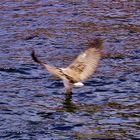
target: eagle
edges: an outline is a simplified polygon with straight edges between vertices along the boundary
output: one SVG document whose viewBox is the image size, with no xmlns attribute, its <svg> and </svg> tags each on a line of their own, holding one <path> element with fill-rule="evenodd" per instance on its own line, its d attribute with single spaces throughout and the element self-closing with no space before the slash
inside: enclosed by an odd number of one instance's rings
<svg viewBox="0 0 140 140">
<path fill-rule="evenodd" d="M 81 87 L 85 85 L 81 82 L 87 79 L 94 74 L 95 71 L 100 59 L 102 55 L 103 46 L 103 42 L 102 39 L 98 38 L 96 38 L 90 43 L 88 43 L 88 48 L 84 51 L 80 53 L 77 57 L 68 67 L 64 68 L 59 68 L 51 65 L 47 63 L 42 62 L 36 55 L 34 50 L 32 50 L 31 55 L 32 59 L 39 64 L 46 68 L 48 71 L 49 72 L 63 80 L 65 91 L 66 94 L 68 94 L 72 93 L 72 88 L 75 87 Z"/>
</svg>

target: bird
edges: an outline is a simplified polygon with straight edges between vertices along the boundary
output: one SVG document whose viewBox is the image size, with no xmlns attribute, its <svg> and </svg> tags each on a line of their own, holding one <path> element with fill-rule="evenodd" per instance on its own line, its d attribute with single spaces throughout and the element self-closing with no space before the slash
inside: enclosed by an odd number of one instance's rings
<svg viewBox="0 0 140 140">
<path fill-rule="evenodd" d="M 42 62 L 36 55 L 35 51 L 33 50 L 32 49 L 31 55 L 32 59 L 37 63 L 43 66 L 52 74 L 56 76 L 62 80 L 64 85 L 65 93 L 68 94 L 72 93 L 73 86 L 74 87 L 81 87 L 85 85 L 82 82 L 87 79 L 91 76 L 93 75 L 100 60 L 102 55 L 103 45 L 103 40 L 99 38 L 95 38 L 92 42 L 88 43 L 88 47 L 76 57 L 76 58 L 68 67 L 64 68 L 59 68 L 51 65 L 47 63 Z"/>
</svg>

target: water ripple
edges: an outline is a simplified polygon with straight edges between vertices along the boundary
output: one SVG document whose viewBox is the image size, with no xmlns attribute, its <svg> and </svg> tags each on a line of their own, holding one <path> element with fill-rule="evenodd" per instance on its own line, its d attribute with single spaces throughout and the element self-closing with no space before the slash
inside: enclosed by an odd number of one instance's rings
<svg viewBox="0 0 140 140">
<path fill-rule="evenodd" d="M 0 6 L 1 10 L 0 14 L 1 20 L 0 24 L 1 28 L 0 33 L 1 42 L 0 57 L 0 139 L 8 139 L 12 140 L 19 139 L 54 139 L 58 140 L 81 139 L 102 139 L 106 140 L 123 139 L 140 139 L 139 129 L 140 123 L 139 119 L 140 101 L 140 67 L 140 53 L 139 49 L 140 39 L 139 40 L 140 32 L 139 24 L 140 16 L 139 3 L 137 0 L 129 1 L 120 1 L 116 0 L 112 1 L 91 1 L 87 0 L 83 1 L 61 0 L 51 1 L 15 1 L 9 0 L 0 2 Z M 44 62 L 60 67 L 64 67 L 70 64 L 77 55 L 87 47 L 88 42 L 97 37 L 104 39 L 104 50 L 102 59 L 96 72 L 93 77 L 84 82 L 85 86 L 81 88 L 75 88 L 72 95 L 64 95 L 62 81 L 52 76 L 43 68 L 32 60 L 30 54 L 32 49 L 36 50 L 38 57 Z"/>
</svg>

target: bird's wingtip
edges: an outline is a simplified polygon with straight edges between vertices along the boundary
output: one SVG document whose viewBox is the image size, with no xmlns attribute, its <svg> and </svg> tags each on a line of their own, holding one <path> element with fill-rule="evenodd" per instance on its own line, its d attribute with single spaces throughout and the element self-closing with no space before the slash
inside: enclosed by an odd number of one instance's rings
<svg viewBox="0 0 140 140">
<path fill-rule="evenodd" d="M 99 38 L 95 38 L 92 42 L 89 43 L 89 47 L 95 48 L 101 50 L 103 47 L 103 39 Z"/>
<path fill-rule="evenodd" d="M 41 61 L 36 57 L 35 52 L 32 48 L 31 52 L 31 56 L 34 61 L 38 63 L 41 63 Z"/>
</svg>

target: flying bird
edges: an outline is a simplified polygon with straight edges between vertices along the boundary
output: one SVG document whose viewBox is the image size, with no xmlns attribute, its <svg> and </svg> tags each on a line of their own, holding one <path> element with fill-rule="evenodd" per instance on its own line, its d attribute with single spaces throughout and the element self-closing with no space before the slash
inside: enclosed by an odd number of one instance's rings
<svg viewBox="0 0 140 140">
<path fill-rule="evenodd" d="M 54 66 L 52 66 L 48 64 L 43 62 L 39 59 L 37 57 L 34 50 L 33 49 L 31 55 L 33 60 L 38 63 L 45 67 L 49 72 L 63 80 L 64 85 L 65 89 L 65 93 L 68 94 L 72 92 L 72 88 L 75 87 L 80 87 L 85 85 L 81 82 L 81 81 L 85 80 L 91 76 L 92 76 L 95 71 L 100 59 L 102 54 L 103 44 L 102 40 L 98 38 L 91 43 L 89 43 L 89 47 L 83 52 L 81 52 L 78 56 L 68 67 L 64 68 L 58 68 Z"/>
</svg>

